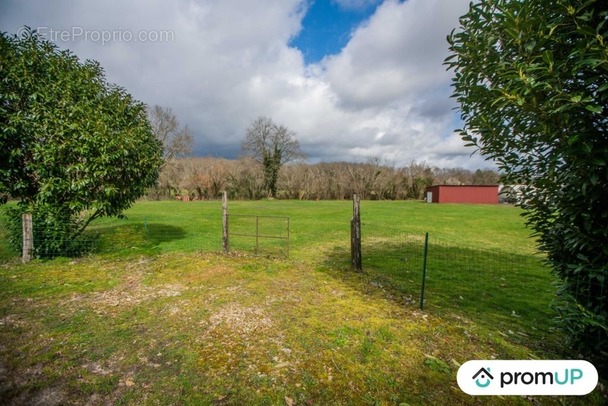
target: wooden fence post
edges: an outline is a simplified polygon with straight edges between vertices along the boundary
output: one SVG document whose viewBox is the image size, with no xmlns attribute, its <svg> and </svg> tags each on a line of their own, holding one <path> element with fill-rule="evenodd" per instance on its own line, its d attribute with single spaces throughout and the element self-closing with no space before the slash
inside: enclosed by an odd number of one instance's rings
<svg viewBox="0 0 608 406">
<path fill-rule="evenodd" d="M 361 236 L 360 204 L 360 200 L 358 195 L 354 193 L 353 198 L 353 217 L 351 220 L 351 258 L 352 266 L 355 270 L 360 271 L 362 270 Z"/>
<path fill-rule="evenodd" d="M 229 227 L 228 220 L 228 204 L 227 193 L 228 192 L 224 191 L 222 197 L 222 207 L 223 215 L 222 219 L 223 223 L 223 235 L 222 239 L 223 243 L 223 249 L 225 253 L 229 253 L 229 240 L 228 225 Z"/>
<path fill-rule="evenodd" d="M 23 234 L 22 255 L 22 262 L 26 263 L 32 260 L 34 251 L 33 237 L 32 214 L 30 213 L 24 213 L 22 216 L 22 230 Z"/>
</svg>

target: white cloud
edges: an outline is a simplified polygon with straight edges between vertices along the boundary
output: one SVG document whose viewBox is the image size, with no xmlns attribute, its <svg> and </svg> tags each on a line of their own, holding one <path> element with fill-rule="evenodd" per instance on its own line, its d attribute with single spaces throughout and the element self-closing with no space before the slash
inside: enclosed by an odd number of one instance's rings
<svg viewBox="0 0 608 406">
<path fill-rule="evenodd" d="M 445 37 L 457 23 L 457 17 L 465 12 L 469 0 L 433 0 L 385 1 L 363 26 L 359 27 L 340 54 L 327 58 L 317 65 L 306 66 L 299 50 L 289 47 L 288 43 L 299 31 L 307 3 L 303 0 L 154 1 L 128 0 L 92 3 L 85 1 L 40 2 L 28 0 L 4 3 L 0 26 L 14 33 L 22 25 L 68 30 L 77 26 L 86 30 L 171 31 L 174 41 L 160 42 L 113 41 L 104 44 L 80 39 L 57 43 L 62 47 L 71 49 L 82 58 L 97 59 L 105 68 L 109 80 L 127 88 L 134 96 L 149 104 L 170 106 L 183 124 L 188 124 L 195 134 L 199 154 L 237 155 L 247 125 L 258 115 L 266 115 L 296 131 L 301 143 L 313 160 L 364 160 L 370 156 L 379 156 L 398 163 L 406 163 L 414 159 L 445 166 L 488 166 L 480 158 L 469 160 L 470 153 L 452 132 L 454 125 L 453 105 L 449 97 L 449 75 L 441 64 L 448 52 Z"/>
<path fill-rule="evenodd" d="M 443 61 L 447 54 L 446 36 L 457 22 L 457 17 L 465 11 L 466 1 L 442 0 L 412 0 L 402 3 L 393 0 L 384 2 L 369 21 L 355 32 L 350 42 L 340 54 L 327 58 L 323 63 L 326 67 L 328 76 L 345 106 L 360 107 L 382 105 L 403 99 L 411 103 L 417 98 L 439 86 L 445 86 L 449 81 L 449 74 L 444 70 Z"/>
</svg>

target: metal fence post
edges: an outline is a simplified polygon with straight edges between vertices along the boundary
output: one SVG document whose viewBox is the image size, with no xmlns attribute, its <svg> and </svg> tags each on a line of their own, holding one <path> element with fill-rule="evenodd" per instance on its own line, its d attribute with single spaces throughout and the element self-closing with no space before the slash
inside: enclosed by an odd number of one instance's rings
<svg viewBox="0 0 608 406">
<path fill-rule="evenodd" d="M 255 233 L 256 237 L 256 241 L 255 254 L 257 255 L 259 248 L 259 216 L 256 216 L 256 231 Z"/>
<path fill-rule="evenodd" d="M 287 219 L 287 257 L 289 257 L 290 243 L 290 227 L 289 216 Z"/>
<path fill-rule="evenodd" d="M 422 278 L 421 285 L 420 306 L 420 310 L 424 309 L 425 282 L 426 280 L 427 266 L 428 244 L 429 235 L 428 231 L 425 235 L 424 250 L 423 259 Z"/>
</svg>

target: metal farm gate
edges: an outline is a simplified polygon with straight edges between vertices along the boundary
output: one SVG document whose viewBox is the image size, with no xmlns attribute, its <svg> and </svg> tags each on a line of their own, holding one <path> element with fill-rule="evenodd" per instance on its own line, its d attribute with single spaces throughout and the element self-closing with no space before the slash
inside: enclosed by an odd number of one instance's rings
<svg viewBox="0 0 608 406">
<path fill-rule="evenodd" d="M 252 252 L 256 255 L 263 255 L 289 257 L 290 233 L 289 217 L 252 215 L 228 214 L 226 219 L 227 225 L 227 239 L 224 246 L 225 251 L 236 252 L 243 251 Z"/>
</svg>

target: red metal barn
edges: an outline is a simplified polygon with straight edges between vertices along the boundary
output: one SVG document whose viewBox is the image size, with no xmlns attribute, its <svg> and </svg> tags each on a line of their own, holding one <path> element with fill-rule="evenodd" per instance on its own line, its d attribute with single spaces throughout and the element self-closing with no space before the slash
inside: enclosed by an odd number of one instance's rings
<svg viewBox="0 0 608 406">
<path fill-rule="evenodd" d="M 465 203 L 488 204 L 498 204 L 499 185 L 437 185 L 426 188 L 426 200 L 430 203 Z"/>
</svg>

